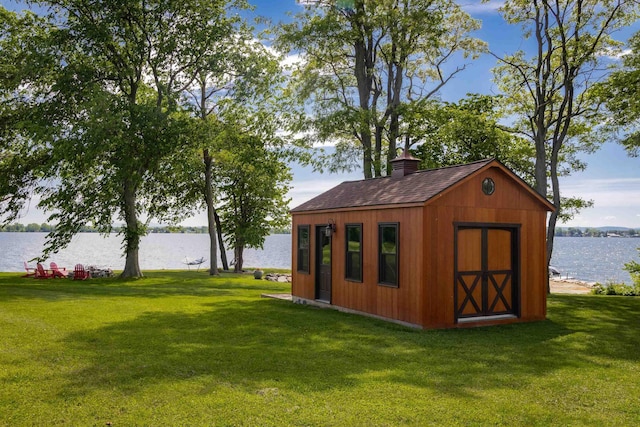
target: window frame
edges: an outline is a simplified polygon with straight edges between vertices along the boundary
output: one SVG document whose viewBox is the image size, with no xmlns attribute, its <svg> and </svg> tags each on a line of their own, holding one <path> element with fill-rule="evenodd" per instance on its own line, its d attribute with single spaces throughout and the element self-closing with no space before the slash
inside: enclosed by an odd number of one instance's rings
<svg viewBox="0 0 640 427">
<path fill-rule="evenodd" d="M 311 238 L 310 231 L 311 229 L 310 224 L 297 225 L 297 249 L 297 264 L 296 266 L 297 272 L 309 274 L 311 269 L 310 256 Z M 306 248 L 301 247 L 301 240 L 302 230 L 306 230 L 307 242 Z M 302 260 L 306 260 L 306 269 L 304 268 L 305 266 L 301 262 Z"/>
<path fill-rule="evenodd" d="M 399 236 L 399 222 L 382 222 L 378 224 L 378 283 L 379 285 L 397 288 L 399 287 L 399 254 L 400 250 L 399 245 L 400 241 Z M 395 282 L 388 281 L 384 276 L 383 278 L 385 255 L 392 255 L 389 253 L 384 253 L 382 249 L 383 237 L 383 229 L 388 227 L 395 228 L 395 259 L 396 273 Z"/>
<path fill-rule="evenodd" d="M 353 282 L 363 283 L 363 223 L 349 223 L 345 225 L 345 280 Z M 359 249 L 357 252 L 349 250 L 349 228 L 359 228 Z M 358 268 L 359 277 L 349 276 L 351 263 L 350 262 L 350 254 L 354 253 L 358 253 L 359 259 L 359 270 Z"/>
</svg>

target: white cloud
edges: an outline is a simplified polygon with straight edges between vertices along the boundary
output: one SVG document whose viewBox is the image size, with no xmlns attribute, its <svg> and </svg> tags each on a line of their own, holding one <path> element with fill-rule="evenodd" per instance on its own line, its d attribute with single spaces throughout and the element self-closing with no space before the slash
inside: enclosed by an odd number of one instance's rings
<svg viewBox="0 0 640 427">
<path fill-rule="evenodd" d="M 468 3 L 461 3 L 460 6 L 467 12 L 473 14 L 483 14 L 494 13 L 498 11 L 498 9 L 504 5 L 504 1 L 500 0 L 492 0 L 482 4 L 479 0 Z"/>
<path fill-rule="evenodd" d="M 302 64 L 304 64 L 305 60 L 305 58 L 300 54 L 292 54 L 284 57 L 280 62 L 281 66 L 287 68 L 295 66 Z"/>
<path fill-rule="evenodd" d="M 319 176 L 318 180 L 294 181 L 288 195 L 292 199 L 289 207 L 294 208 L 324 192 L 340 184 L 346 180 L 341 178 L 328 179 L 325 174 L 324 176 Z"/>
<path fill-rule="evenodd" d="M 341 179 L 326 179 L 325 175 L 316 180 L 302 181 L 294 182 L 289 194 L 291 197 L 307 197 L 311 198 L 336 186 L 344 181 Z"/>
<path fill-rule="evenodd" d="M 574 177 L 568 177 L 566 183 L 561 183 L 561 192 L 564 197 L 578 197 L 588 200 L 593 200 L 593 207 L 583 210 L 577 216 L 561 226 L 580 226 L 597 227 L 607 225 L 623 226 L 635 228 L 639 228 L 640 210 L 640 178 L 617 178 L 595 179 L 584 179 L 578 180 Z"/>
<path fill-rule="evenodd" d="M 318 0 L 296 0 L 296 4 L 303 7 L 305 6 L 309 6 L 314 5 L 318 3 Z"/>
<path fill-rule="evenodd" d="M 586 179 L 579 182 L 566 185 L 561 185 L 561 191 L 564 196 L 571 196 L 580 197 L 589 200 L 594 200 L 596 207 L 623 207 L 627 208 L 636 207 L 640 207 L 640 178 L 613 178 L 611 179 Z"/>
<path fill-rule="evenodd" d="M 614 60 L 618 60 L 632 53 L 632 49 L 626 49 L 624 50 L 608 48 L 598 53 L 599 56 L 608 58 Z"/>
</svg>

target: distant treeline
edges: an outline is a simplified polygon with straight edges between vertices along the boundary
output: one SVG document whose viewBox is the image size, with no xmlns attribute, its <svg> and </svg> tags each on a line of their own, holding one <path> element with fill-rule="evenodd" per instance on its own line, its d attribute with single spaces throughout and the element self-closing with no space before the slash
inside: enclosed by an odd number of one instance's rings
<svg viewBox="0 0 640 427">
<path fill-rule="evenodd" d="M 149 233 L 181 233 L 204 234 L 208 233 L 208 227 L 204 226 L 156 226 L 147 228 Z M 4 226 L 0 226 L 0 232 L 50 232 L 54 230 L 55 226 L 44 223 L 41 224 L 33 223 L 26 225 L 17 223 Z M 291 229 L 290 228 L 272 229 L 270 234 L 291 234 Z M 85 226 L 80 229 L 80 232 L 93 233 L 97 233 L 98 231 L 95 227 Z M 111 231 L 117 233 L 123 228 L 115 226 Z"/>
<path fill-rule="evenodd" d="M 599 228 L 584 228 L 570 227 L 568 228 L 556 228 L 556 236 L 565 237 L 640 237 L 640 229 L 625 229 L 605 228 L 607 229 Z"/>
<path fill-rule="evenodd" d="M 556 236 L 563 237 L 640 237 L 640 229 L 630 229 L 602 228 L 558 227 L 556 230 Z M 204 234 L 208 233 L 208 227 L 204 226 L 155 226 L 148 229 L 148 233 L 181 233 Z M 25 225 L 16 223 L 8 225 L 0 228 L 0 232 L 49 232 L 54 230 L 55 226 L 44 223 L 41 224 L 33 223 Z M 291 234 L 291 229 L 287 227 L 272 230 L 270 234 Z M 80 232 L 97 233 L 97 228 L 86 226 L 81 228 Z M 116 233 L 121 232 L 121 227 L 115 226 L 112 231 Z"/>
</svg>

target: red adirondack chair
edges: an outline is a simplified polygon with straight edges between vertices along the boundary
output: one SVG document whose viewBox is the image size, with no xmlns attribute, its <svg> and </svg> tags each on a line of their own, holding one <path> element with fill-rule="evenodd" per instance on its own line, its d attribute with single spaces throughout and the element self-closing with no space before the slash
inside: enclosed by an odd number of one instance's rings
<svg viewBox="0 0 640 427">
<path fill-rule="evenodd" d="M 54 278 L 67 278 L 67 273 L 66 268 L 59 268 L 55 262 L 50 262 L 50 267 L 52 274 Z"/>
<path fill-rule="evenodd" d="M 45 270 L 41 263 L 37 263 L 37 265 L 34 277 L 38 279 L 49 279 L 54 277 L 52 273 L 51 273 L 47 270 Z"/>
<path fill-rule="evenodd" d="M 24 266 L 26 273 L 23 277 L 34 277 L 36 274 L 36 269 L 29 267 L 28 266 L 26 261 L 24 261 Z"/>
<path fill-rule="evenodd" d="M 74 274 L 73 279 L 76 280 L 84 280 L 91 277 L 89 272 L 85 270 L 84 266 L 81 264 L 76 264 L 74 268 Z"/>
</svg>

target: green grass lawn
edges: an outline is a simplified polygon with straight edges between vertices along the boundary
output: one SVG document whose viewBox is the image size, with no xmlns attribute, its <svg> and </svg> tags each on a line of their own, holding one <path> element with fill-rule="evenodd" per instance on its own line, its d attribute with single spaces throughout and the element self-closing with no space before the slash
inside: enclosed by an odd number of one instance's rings
<svg viewBox="0 0 640 427">
<path fill-rule="evenodd" d="M 195 271 L 150 273 L 142 280 L 94 279 L 84 282 L 60 280 L 38 281 L 0 273 L 0 425 L 146 426 L 223 425 L 265 426 L 272 425 L 354 425 L 358 426 L 437 425 L 526 425 L 615 425 L 640 425 L 640 297 L 550 296 L 547 322 L 460 330 L 422 331 L 355 315 L 260 298 L 261 293 L 289 292 L 289 285 L 255 280 L 250 276 L 225 275 L 216 279 Z"/>
</svg>

